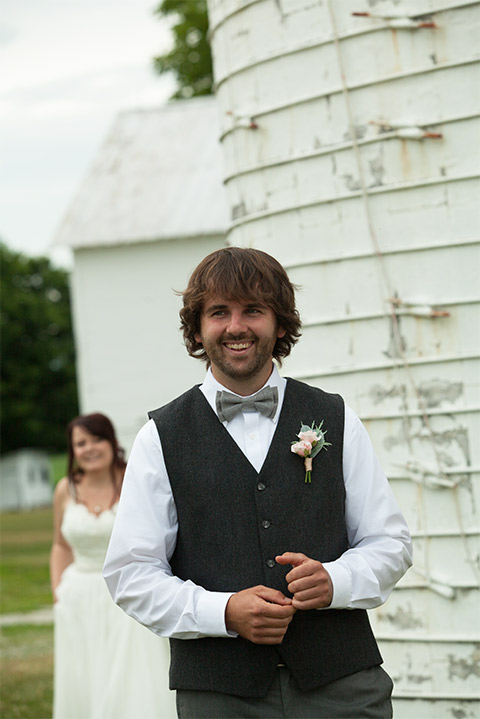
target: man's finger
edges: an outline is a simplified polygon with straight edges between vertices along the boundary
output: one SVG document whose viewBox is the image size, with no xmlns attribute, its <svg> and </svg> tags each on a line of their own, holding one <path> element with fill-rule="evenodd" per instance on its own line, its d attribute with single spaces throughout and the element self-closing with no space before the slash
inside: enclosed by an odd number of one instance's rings
<svg viewBox="0 0 480 719">
<path fill-rule="evenodd" d="M 283 605 L 291 605 L 291 599 L 287 597 L 280 591 L 269 587 L 263 586 L 258 587 L 257 595 L 266 601 L 274 604 Z"/>
<path fill-rule="evenodd" d="M 288 572 L 285 578 L 288 585 L 304 580 L 308 582 L 318 574 L 319 568 L 319 563 L 311 560 L 293 568 L 290 572 Z M 289 586 L 289 591 L 292 591 Z"/>
<path fill-rule="evenodd" d="M 296 610 L 293 606 L 292 599 L 289 605 L 285 606 L 281 606 L 276 604 L 267 603 L 262 610 L 262 615 L 266 618 L 274 620 L 281 620 L 283 621 L 292 617 Z"/>
<path fill-rule="evenodd" d="M 328 607 L 330 603 L 328 600 L 320 600 L 318 598 L 302 601 L 294 599 L 295 604 L 297 609 L 300 611 L 315 610 Z"/>
<path fill-rule="evenodd" d="M 276 558 L 278 563 L 283 564 L 290 564 L 293 568 L 287 573 L 286 578 L 287 583 L 289 584 L 302 578 L 309 577 L 316 573 L 321 565 L 318 561 L 312 559 L 301 553 L 294 553 L 288 552 Z M 293 590 L 289 587 L 289 591 L 293 592 Z"/>
<path fill-rule="evenodd" d="M 292 592 L 294 595 L 293 603 L 298 604 L 300 602 L 308 601 L 314 599 L 318 599 L 320 595 L 327 594 L 328 590 L 328 585 L 329 584 L 325 583 L 325 588 L 320 588 L 316 586 L 309 587 L 303 590 L 299 591 Z"/>
<path fill-rule="evenodd" d="M 287 575 L 288 588 L 289 592 L 296 595 L 298 593 L 316 587 L 319 583 L 313 579 L 312 574 L 304 577 L 298 578 L 292 581 Z"/>
<path fill-rule="evenodd" d="M 275 557 L 276 562 L 283 565 L 291 564 L 294 568 L 300 565 L 308 559 L 308 557 L 302 553 L 284 552 L 283 554 Z"/>
</svg>

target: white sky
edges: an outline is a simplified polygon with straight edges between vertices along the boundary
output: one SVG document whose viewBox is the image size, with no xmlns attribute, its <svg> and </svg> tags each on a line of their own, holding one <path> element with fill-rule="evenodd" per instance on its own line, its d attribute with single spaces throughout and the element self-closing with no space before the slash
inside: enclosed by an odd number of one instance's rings
<svg viewBox="0 0 480 719">
<path fill-rule="evenodd" d="M 164 104 L 175 88 L 173 78 L 153 74 L 152 58 L 166 51 L 171 43 L 167 22 L 152 13 L 158 3 L 152 0 L 3 0 L 0 33 L 0 217 L 0 237 L 9 247 L 32 255 L 47 254 L 58 264 L 70 264 L 68 251 L 50 247 L 54 234 L 119 110 Z"/>
</svg>

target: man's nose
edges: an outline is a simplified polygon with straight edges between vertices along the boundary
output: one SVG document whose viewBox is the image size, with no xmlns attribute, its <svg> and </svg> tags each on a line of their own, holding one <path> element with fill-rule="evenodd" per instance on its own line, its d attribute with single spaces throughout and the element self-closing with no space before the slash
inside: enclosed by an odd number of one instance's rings
<svg viewBox="0 0 480 719">
<path fill-rule="evenodd" d="M 245 332 L 247 328 L 246 318 L 244 316 L 242 312 L 232 312 L 230 316 L 227 328 L 227 332 L 233 335 L 237 335 Z"/>
</svg>

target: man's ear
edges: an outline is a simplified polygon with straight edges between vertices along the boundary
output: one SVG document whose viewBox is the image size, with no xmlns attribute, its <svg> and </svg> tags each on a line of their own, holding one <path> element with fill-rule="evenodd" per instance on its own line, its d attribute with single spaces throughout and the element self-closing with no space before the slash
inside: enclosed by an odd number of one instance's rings
<svg viewBox="0 0 480 719">
<path fill-rule="evenodd" d="M 279 339 L 284 337 L 286 333 L 286 330 L 282 327 L 278 327 L 277 332 L 277 338 L 279 338 Z"/>
<path fill-rule="evenodd" d="M 202 344 L 202 339 L 200 334 L 199 333 L 195 333 L 194 337 L 195 341 L 199 344 Z"/>
</svg>

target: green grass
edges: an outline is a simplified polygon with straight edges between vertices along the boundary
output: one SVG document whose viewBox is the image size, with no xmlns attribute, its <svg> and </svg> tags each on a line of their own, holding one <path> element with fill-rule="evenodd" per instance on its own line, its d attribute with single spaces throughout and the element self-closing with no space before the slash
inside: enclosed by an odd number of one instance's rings
<svg viewBox="0 0 480 719">
<path fill-rule="evenodd" d="M 53 535 L 53 517 L 51 508 L 43 508 L 25 512 L 0 513 L 0 614 L 32 611 L 52 604 L 49 577 L 49 556 Z M 55 483 L 66 474 L 67 455 L 63 453 L 50 455 L 53 481 Z"/>
<path fill-rule="evenodd" d="M 43 508 L 26 512 L 4 513 L 0 517 L 1 564 L 0 569 L 1 590 L 0 601 L 0 613 L 26 612 L 48 606 L 52 603 L 49 578 L 49 554 L 53 535 L 52 526 L 53 521 L 51 508 Z"/>
<path fill-rule="evenodd" d="M 53 626 L 18 625 L 0 628 L 1 678 L 0 716 L 4 719 L 47 719 L 51 717 L 52 711 L 53 679 Z"/>
<path fill-rule="evenodd" d="M 0 608 L 2 613 L 13 613 L 24 612 L 51 606 L 48 560 L 52 539 L 52 510 L 43 508 L 26 512 L 6 513 L 0 515 L 1 565 L 1 597 Z M 53 685 L 53 626 L 15 625 L 0 628 L 1 680 L 0 714 L 3 719 L 46 719 L 51 717 Z"/>
<path fill-rule="evenodd" d="M 67 453 L 62 453 L 60 454 L 51 454 L 49 457 L 52 474 L 53 483 L 55 486 L 57 482 L 67 474 Z"/>
</svg>

